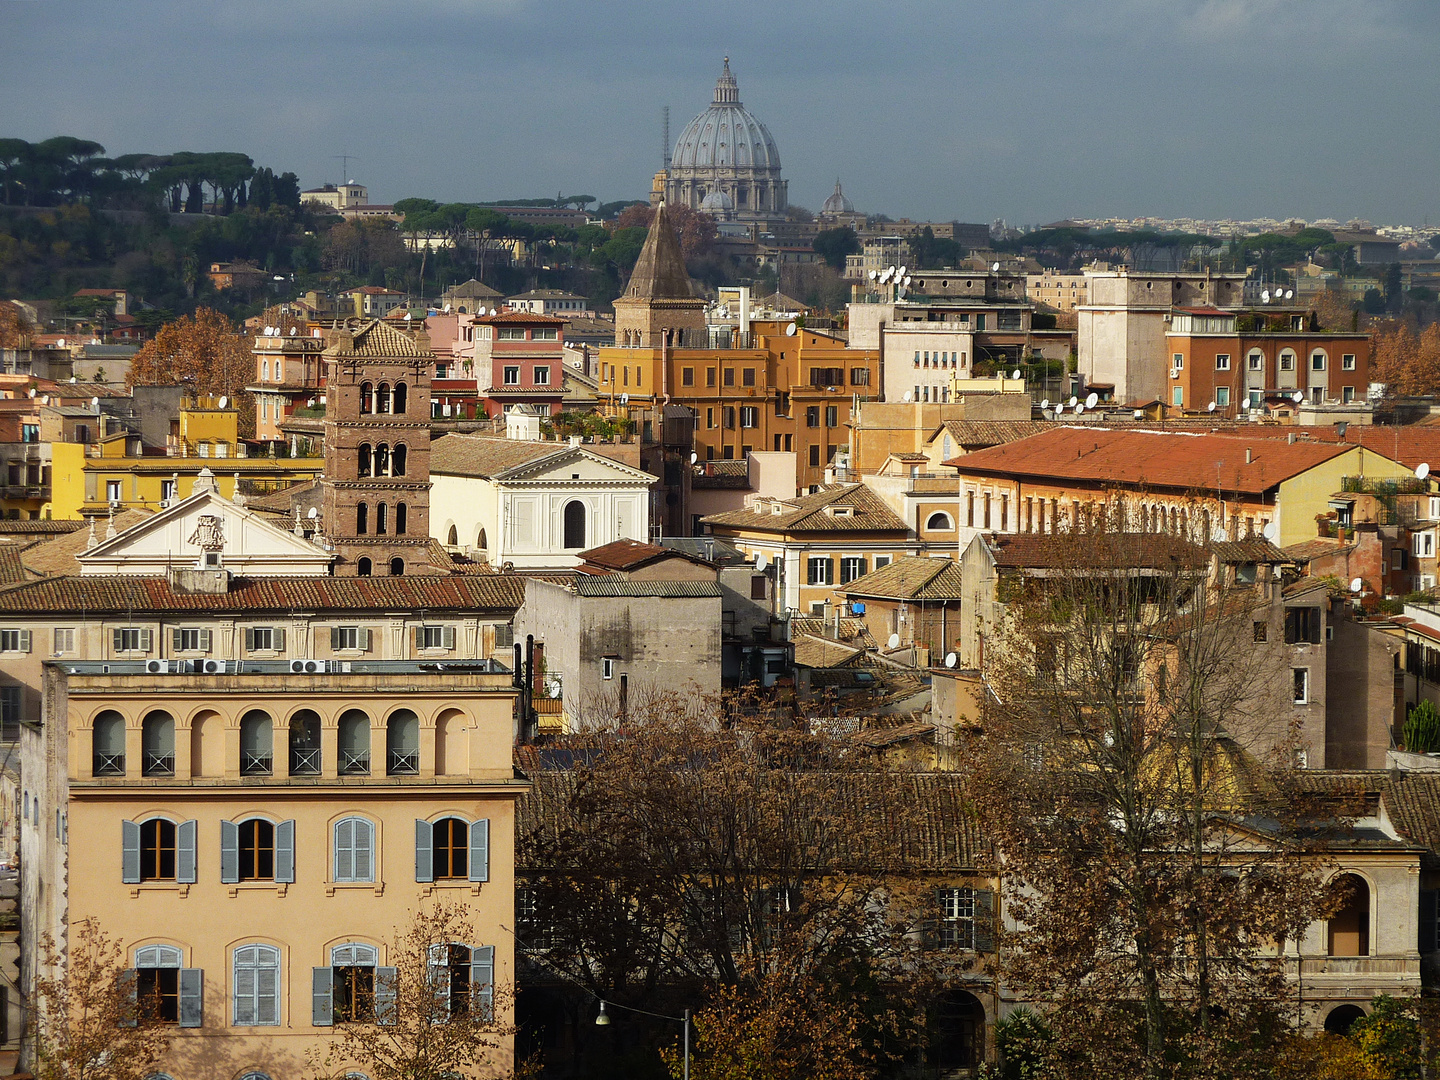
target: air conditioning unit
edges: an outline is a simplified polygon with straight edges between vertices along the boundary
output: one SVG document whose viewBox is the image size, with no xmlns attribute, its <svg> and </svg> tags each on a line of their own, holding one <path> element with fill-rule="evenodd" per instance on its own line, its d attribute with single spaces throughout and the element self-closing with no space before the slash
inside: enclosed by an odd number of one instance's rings
<svg viewBox="0 0 1440 1080">
<path fill-rule="evenodd" d="M 145 670 L 147 674 L 152 674 L 167 673 L 169 670 L 169 662 L 164 660 L 147 660 L 145 663 Z"/>
<path fill-rule="evenodd" d="M 1171 368 L 1170 371 L 1170 377 L 1172 380 L 1178 378 L 1180 374 L 1180 370 L 1177 368 Z"/>
<path fill-rule="evenodd" d="M 222 660 L 211 659 L 203 660 L 203 673 L 210 674 L 218 674 L 225 673 L 227 668 L 226 662 Z"/>
<path fill-rule="evenodd" d="M 315 673 L 327 670 L 327 665 L 325 661 L 297 659 L 290 662 L 290 671 L 293 673 Z"/>
</svg>

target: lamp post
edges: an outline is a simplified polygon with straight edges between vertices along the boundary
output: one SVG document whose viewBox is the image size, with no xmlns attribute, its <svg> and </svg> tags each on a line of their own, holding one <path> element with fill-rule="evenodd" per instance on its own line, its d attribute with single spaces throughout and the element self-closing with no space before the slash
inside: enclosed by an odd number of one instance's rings
<svg viewBox="0 0 1440 1080">
<path fill-rule="evenodd" d="M 681 1018 L 608 1002 L 604 999 L 599 999 L 599 1012 L 595 1020 L 596 1026 L 609 1026 L 612 1020 L 607 1012 L 607 1004 L 633 1012 L 657 1018 L 680 1022 L 683 1024 L 683 1067 L 682 1080 L 689 1080 L 691 1010 L 686 1008 Z"/>
</svg>

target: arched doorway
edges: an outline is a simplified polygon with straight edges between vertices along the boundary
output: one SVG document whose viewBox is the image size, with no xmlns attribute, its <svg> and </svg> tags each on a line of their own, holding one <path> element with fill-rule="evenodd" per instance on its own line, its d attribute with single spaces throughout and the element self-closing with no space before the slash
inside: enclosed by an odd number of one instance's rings
<svg viewBox="0 0 1440 1080">
<path fill-rule="evenodd" d="M 962 990 L 955 989 L 946 991 L 933 1000 L 929 1012 L 929 1039 L 925 1057 L 928 1069 L 940 1074 L 962 1069 L 975 1069 L 985 1058 L 985 1013 L 983 1005 L 974 995 Z"/>
<path fill-rule="evenodd" d="M 1342 898 L 1341 906 L 1328 923 L 1328 954 L 1332 956 L 1368 957 L 1371 919 L 1369 884 L 1356 874 L 1344 874 L 1336 881 L 1335 886 Z"/>
<path fill-rule="evenodd" d="M 578 500 L 573 500 L 566 504 L 563 513 L 563 546 L 567 549 L 583 549 L 586 545 L 586 509 L 584 503 Z"/>
<path fill-rule="evenodd" d="M 1355 1022 L 1366 1015 L 1364 1011 L 1356 1005 L 1347 1004 L 1336 1007 L 1328 1014 L 1324 1022 L 1324 1028 L 1329 1033 L 1337 1035 L 1347 1035 Z"/>
</svg>

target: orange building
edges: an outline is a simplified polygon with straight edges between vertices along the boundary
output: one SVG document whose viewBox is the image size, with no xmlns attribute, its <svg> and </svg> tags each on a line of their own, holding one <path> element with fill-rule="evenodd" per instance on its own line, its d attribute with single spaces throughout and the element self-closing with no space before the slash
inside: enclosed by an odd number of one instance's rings
<svg viewBox="0 0 1440 1080">
<path fill-rule="evenodd" d="M 1179 409 L 1206 410 L 1213 401 L 1216 415 L 1231 415 L 1293 401 L 1298 392 L 1311 404 L 1365 403 L 1370 380 L 1371 336 L 1363 333 L 1339 333 L 1312 329 L 1309 315 L 1300 310 L 1237 312 L 1211 307 L 1174 307 L 1166 339 L 1170 361 L 1167 405 Z"/>
</svg>

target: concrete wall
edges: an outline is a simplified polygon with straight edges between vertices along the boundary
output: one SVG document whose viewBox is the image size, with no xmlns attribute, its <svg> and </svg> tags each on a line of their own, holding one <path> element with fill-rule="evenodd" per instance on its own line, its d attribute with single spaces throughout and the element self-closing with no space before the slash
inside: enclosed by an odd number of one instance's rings
<svg viewBox="0 0 1440 1080">
<path fill-rule="evenodd" d="M 1403 726 L 1403 684 L 1397 693 L 1397 676 L 1402 670 L 1397 664 L 1404 641 L 1343 616 L 1330 620 L 1335 633 L 1327 651 L 1327 676 L 1326 767 L 1342 769 L 1384 769 L 1392 740 L 1392 728 Z"/>
</svg>

